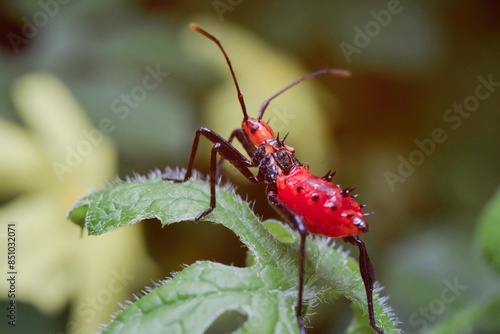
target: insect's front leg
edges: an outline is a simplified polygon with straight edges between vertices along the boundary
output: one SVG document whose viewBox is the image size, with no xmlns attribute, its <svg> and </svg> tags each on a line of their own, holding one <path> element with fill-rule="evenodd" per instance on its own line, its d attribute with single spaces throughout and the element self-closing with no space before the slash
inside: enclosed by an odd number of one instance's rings
<svg viewBox="0 0 500 334">
<path fill-rule="evenodd" d="M 306 334 L 303 322 L 302 311 L 302 306 L 304 283 L 305 253 L 305 245 L 308 232 L 301 217 L 277 198 L 277 193 L 273 190 L 269 190 L 267 194 L 269 201 L 284 217 L 294 230 L 298 231 L 300 236 L 299 251 L 298 285 L 298 293 L 296 311 L 296 317 L 299 329 L 301 334 Z"/>
<path fill-rule="evenodd" d="M 200 135 L 207 131 L 211 131 L 210 129 L 202 127 L 197 130 L 194 138 L 191 150 L 190 157 L 187 169 L 183 179 L 177 179 L 163 176 L 163 180 L 167 180 L 175 182 L 184 182 L 190 179 L 191 177 L 197 150 L 199 143 Z"/>
<path fill-rule="evenodd" d="M 245 157 L 229 143 L 224 140 L 216 143 L 211 149 L 210 166 L 210 206 L 196 217 L 194 221 L 198 221 L 213 211 L 216 206 L 216 186 L 220 173 L 219 175 L 217 160 L 217 154 L 221 155 L 221 160 L 226 159 L 242 173 L 247 179 L 253 183 L 258 183 L 262 182 L 249 170 L 249 167 L 255 167 L 252 162 Z"/>
<path fill-rule="evenodd" d="M 254 183 L 259 183 L 261 182 L 259 178 L 253 175 L 249 168 L 251 167 L 255 167 L 254 163 L 241 154 L 237 149 L 215 132 L 205 127 L 202 127 L 197 130 L 193 143 L 189 162 L 185 176 L 182 180 L 175 179 L 164 177 L 163 180 L 170 180 L 176 182 L 185 182 L 191 178 L 200 137 L 202 135 L 209 140 L 214 143 L 214 145 L 211 150 L 210 165 L 210 207 L 195 217 L 195 221 L 200 220 L 211 212 L 216 207 L 216 184 L 218 180 L 217 161 L 217 154 L 219 154 L 222 158 L 227 160 L 234 166 L 250 181 Z"/>
<path fill-rule="evenodd" d="M 256 150 L 255 146 L 250 142 L 242 129 L 235 129 L 231 134 L 228 140 L 227 141 L 232 144 L 232 142 L 235 138 L 240 142 L 247 153 L 251 158 L 254 154 Z M 225 159 L 222 157 L 219 161 L 217 165 L 217 175 L 219 176 L 221 172 L 223 163 Z"/>
</svg>

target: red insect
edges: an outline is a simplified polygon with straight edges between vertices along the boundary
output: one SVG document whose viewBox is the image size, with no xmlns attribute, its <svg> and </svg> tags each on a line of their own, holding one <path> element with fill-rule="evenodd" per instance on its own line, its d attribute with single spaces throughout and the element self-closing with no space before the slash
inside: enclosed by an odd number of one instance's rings
<svg viewBox="0 0 500 334">
<path fill-rule="evenodd" d="M 202 34 L 217 44 L 226 59 L 237 93 L 244 117 L 241 128 L 234 130 L 227 141 L 208 128 L 202 127 L 197 130 L 194 140 L 187 170 L 183 180 L 172 180 L 178 182 L 185 182 L 191 177 L 199 140 L 201 135 L 214 143 L 211 150 L 210 169 L 210 207 L 195 217 L 196 222 L 207 215 L 216 207 L 216 181 L 219 177 L 222 164 L 225 159 L 234 166 L 252 183 L 266 183 L 268 201 L 300 235 L 298 283 L 298 300 L 296 308 L 296 316 L 300 332 L 305 334 L 302 315 L 302 306 L 304 279 L 305 241 L 309 233 L 322 235 L 333 238 L 341 238 L 359 248 L 360 252 L 359 260 L 360 270 L 366 291 L 370 325 L 378 333 L 384 333 L 376 324 L 374 314 L 372 293 L 375 279 L 374 270 L 364 244 L 357 236 L 369 230 L 362 210 L 363 206 L 356 202 L 351 192 L 354 188 L 341 188 L 332 182 L 333 173 L 329 172 L 324 177 L 318 177 L 311 174 L 306 165 L 301 164 L 294 154 L 294 148 L 284 144 L 284 140 L 276 136 L 268 123 L 261 119 L 270 101 L 282 93 L 300 82 L 319 75 L 350 76 L 347 70 L 323 69 L 304 76 L 291 83 L 263 103 L 256 119 L 248 116 L 242 94 L 229 59 L 219 40 L 195 24 L 190 24 L 191 29 Z M 238 151 L 231 143 L 235 138 L 241 143 L 250 159 Z M 253 167 L 258 168 L 257 176 L 249 169 Z M 217 164 L 217 154 L 222 157 Z"/>
</svg>

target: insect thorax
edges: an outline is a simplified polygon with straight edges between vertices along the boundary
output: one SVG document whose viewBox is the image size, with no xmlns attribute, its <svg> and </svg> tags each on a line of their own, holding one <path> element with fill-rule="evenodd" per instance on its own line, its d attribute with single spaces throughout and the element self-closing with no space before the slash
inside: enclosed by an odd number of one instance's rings
<svg viewBox="0 0 500 334">
<path fill-rule="evenodd" d="M 274 184 L 278 176 L 282 174 L 288 175 L 293 167 L 302 165 L 295 155 L 288 147 L 283 145 L 280 141 L 275 139 L 267 141 L 259 146 L 252 158 L 253 163 L 258 166 L 258 178 L 268 184 Z"/>
</svg>

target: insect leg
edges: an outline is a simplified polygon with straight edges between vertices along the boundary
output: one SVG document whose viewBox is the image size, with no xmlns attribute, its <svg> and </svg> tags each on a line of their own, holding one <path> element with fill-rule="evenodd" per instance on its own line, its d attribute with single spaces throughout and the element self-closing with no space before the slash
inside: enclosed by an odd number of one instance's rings
<svg viewBox="0 0 500 334">
<path fill-rule="evenodd" d="M 222 158 L 227 160 L 234 166 L 250 181 L 254 183 L 261 183 L 260 179 L 253 175 L 249 168 L 250 167 L 255 167 L 251 160 L 242 155 L 237 149 L 215 132 L 205 127 L 202 127 L 197 130 L 193 143 L 189 162 L 187 170 L 183 180 L 179 180 L 168 178 L 164 178 L 164 180 L 171 180 L 175 182 L 184 182 L 191 178 L 198 146 L 200 137 L 202 135 L 209 140 L 214 143 L 211 151 L 210 168 L 210 183 L 211 189 L 210 194 L 210 207 L 198 215 L 195 219 L 197 221 L 209 214 L 216 207 L 216 191 L 215 189 L 218 177 L 217 168 L 217 154 L 219 154 Z"/>
<path fill-rule="evenodd" d="M 301 334 L 306 334 L 303 323 L 302 312 L 302 306 L 304 282 L 305 247 L 306 239 L 308 232 L 301 217 L 293 211 L 277 198 L 275 191 L 271 190 L 267 194 L 269 201 L 284 217 L 291 226 L 294 229 L 298 231 L 300 236 L 299 251 L 298 286 L 298 300 L 296 308 L 296 316 L 299 328 Z"/>
<path fill-rule="evenodd" d="M 383 334 L 383 331 L 378 327 L 376 325 L 373 306 L 373 287 L 375 280 L 375 272 L 364 243 L 358 236 L 351 236 L 343 238 L 344 240 L 358 247 L 360 252 L 359 259 L 359 263 L 361 275 L 364 283 L 367 297 L 367 301 L 369 317 L 369 321 L 372 328 L 379 334 Z"/>
<path fill-rule="evenodd" d="M 232 143 L 233 139 L 235 138 L 240 142 L 247 153 L 250 157 L 252 157 L 256 150 L 254 145 L 250 142 L 242 129 L 235 129 L 231 134 L 228 140 L 226 140 L 230 143 Z M 222 167 L 223 163 L 225 159 L 221 158 L 218 163 L 217 166 L 217 174 L 219 177 Z"/>
<path fill-rule="evenodd" d="M 226 159 L 234 166 L 250 181 L 254 183 L 258 183 L 262 182 L 247 168 L 253 166 L 250 160 L 245 157 L 228 142 L 224 140 L 215 143 L 211 150 L 210 167 L 210 207 L 198 215 L 195 219 L 196 222 L 209 214 L 216 206 L 216 184 L 219 176 L 217 160 L 217 154 L 221 155 L 221 160 Z"/>
<path fill-rule="evenodd" d="M 183 179 L 181 180 L 167 177 L 163 177 L 163 180 L 168 180 L 176 182 L 184 182 L 188 180 L 191 176 L 195 158 L 196 155 L 199 142 L 200 134 L 202 134 L 203 133 L 205 129 L 210 130 L 205 128 L 201 128 L 196 131 L 196 133 L 193 142 L 190 155 L 190 158 L 186 172 Z"/>
<path fill-rule="evenodd" d="M 248 167 L 254 167 L 251 161 L 241 154 L 237 149 L 232 146 L 232 144 L 213 131 L 205 127 L 201 127 L 196 132 L 193 142 L 188 166 L 184 177 L 182 180 L 165 177 L 162 179 L 177 182 L 185 182 L 191 178 L 200 137 L 202 135 L 206 138 L 214 143 L 221 143 L 221 156 L 234 165 L 245 177 L 251 181 L 255 178 L 250 170 L 248 170 Z"/>
</svg>

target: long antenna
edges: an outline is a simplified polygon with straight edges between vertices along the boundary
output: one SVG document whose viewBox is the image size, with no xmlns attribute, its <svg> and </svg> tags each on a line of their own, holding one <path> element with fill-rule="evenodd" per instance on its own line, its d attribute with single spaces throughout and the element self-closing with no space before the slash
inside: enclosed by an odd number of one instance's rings
<svg viewBox="0 0 500 334">
<path fill-rule="evenodd" d="M 261 120 L 266 109 L 269 103 L 275 98 L 287 90 L 301 82 L 316 76 L 323 75 L 332 75 L 337 76 L 348 77 L 351 75 L 351 71 L 341 69 L 322 69 L 308 74 L 292 82 L 278 92 L 268 99 L 264 101 L 259 110 L 258 116 L 258 120 Z"/>
<path fill-rule="evenodd" d="M 222 52 L 229 68 L 237 91 L 237 95 L 239 102 L 241 106 L 244 117 L 244 121 L 248 119 L 248 115 L 246 109 L 243 96 L 240 90 L 234 71 L 230 61 L 226 53 L 219 40 L 215 37 L 194 23 L 191 23 L 190 26 L 191 29 L 203 35 L 211 40 L 216 43 Z"/>
</svg>

